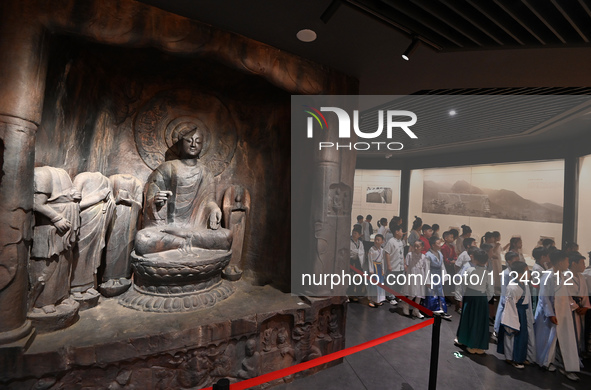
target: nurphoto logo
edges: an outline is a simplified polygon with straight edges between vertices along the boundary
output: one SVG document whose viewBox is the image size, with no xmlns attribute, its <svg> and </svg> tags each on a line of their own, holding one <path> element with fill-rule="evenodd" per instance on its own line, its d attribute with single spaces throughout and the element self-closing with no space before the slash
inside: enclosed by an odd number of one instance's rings
<svg viewBox="0 0 591 390">
<path fill-rule="evenodd" d="M 369 132 L 365 132 L 360 129 L 359 122 L 359 110 L 353 110 L 353 130 L 357 136 L 362 139 L 375 139 L 381 136 L 384 130 L 384 122 L 386 122 L 386 136 L 388 140 L 393 139 L 394 129 L 402 129 L 406 135 L 412 139 L 418 139 L 417 135 L 409 128 L 417 122 L 417 117 L 415 113 L 411 111 L 401 110 L 388 110 L 384 113 L 383 109 L 378 111 L 378 123 L 377 130 Z M 343 109 L 336 107 L 320 107 L 320 110 L 310 106 L 304 105 L 306 113 L 312 115 L 307 118 L 307 138 L 313 138 L 314 134 L 314 120 L 316 120 L 321 130 L 328 130 L 328 122 L 322 112 L 331 112 L 337 115 L 338 123 L 338 135 L 339 139 L 351 139 L 351 119 L 349 114 Z M 380 150 L 380 148 L 385 146 L 388 150 L 400 150 L 404 148 L 402 142 L 381 142 L 363 142 L 349 143 L 319 142 L 319 150 L 326 148 L 365 150 L 373 149 Z M 402 118 L 409 118 L 406 120 L 399 120 Z"/>
</svg>

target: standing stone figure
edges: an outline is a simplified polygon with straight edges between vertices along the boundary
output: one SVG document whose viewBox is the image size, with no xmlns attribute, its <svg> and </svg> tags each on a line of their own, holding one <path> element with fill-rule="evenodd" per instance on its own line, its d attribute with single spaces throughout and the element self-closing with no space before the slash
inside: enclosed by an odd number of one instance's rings
<svg viewBox="0 0 591 390">
<path fill-rule="evenodd" d="M 250 205 L 251 201 L 249 192 L 241 186 L 236 185 L 230 187 L 225 191 L 223 199 L 223 208 L 225 227 L 231 230 L 233 239 L 232 244 L 232 257 L 230 263 L 224 270 L 224 275 L 226 279 L 234 281 L 241 278 L 243 271 L 243 266 L 241 261 L 244 245 L 244 240 L 246 229 L 246 224 L 250 210 Z"/>
<path fill-rule="evenodd" d="M 113 190 L 113 195 L 115 203 L 115 210 L 107 233 L 106 256 L 106 261 L 104 273 L 102 277 L 103 282 L 100 286 L 101 293 L 105 296 L 110 297 L 118 295 L 127 290 L 131 284 L 130 278 L 131 274 L 130 261 L 130 255 L 133 250 L 139 215 L 142 206 L 143 188 L 142 182 L 134 176 L 126 174 L 117 174 L 109 177 Z"/>
<path fill-rule="evenodd" d="M 93 307 L 98 303 L 99 294 L 96 290 L 95 276 L 101 261 L 102 252 L 105 246 L 105 239 L 107 228 L 112 216 L 114 205 L 114 200 L 112 196 L 112 186 L 108 178 L 97 172 L 83 172 L 76 176 L 73 183 L 75 188 L 81 193 L 82 197 L 80 203 L 80 233 L 72 271 L 71 286 L 72 297 L 82 304 L 82 309 Z"/>
<path fill-rule="evenodd" d="M 75 321 L 78 310 L 79 304 L 69 298 L 72 263 L 72 249 L 77 239 L 80 224 L 79 215 L 79 202 L 81 198 L 81 194 L 73 188 L 72 182 L 67 172 L 62 169 L 45 166 L 34 169 L 34 202 L 35 222 L 29 267 L 31 284 L 30 303 L 31 311 L 28 316 L 39 331 L 50 331 L 69 326 Z"/>
</svg>

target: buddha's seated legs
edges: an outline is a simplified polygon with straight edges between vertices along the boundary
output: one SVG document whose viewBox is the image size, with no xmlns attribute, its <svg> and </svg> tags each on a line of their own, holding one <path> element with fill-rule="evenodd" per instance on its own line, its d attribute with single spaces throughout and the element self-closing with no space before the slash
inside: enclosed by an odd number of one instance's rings
<svg viewBox="0 0 591 390">
<path fill-rule="evenodd" d="M 167 227 L 161 227 L 152 227 L 140 230 L 136 235 L 135 244 L 135 251 L 137 255 L 142 255 L 175 249 L 186 248 L 189 246 L 193 248 L 230 250 L 232 242 L 232 234 L 230 230 L 221 228 L 216 230 L 206 229 L 189 232 L 186 236 L 190 238 L 181 237 L 163 231 Z"/>
</svg>

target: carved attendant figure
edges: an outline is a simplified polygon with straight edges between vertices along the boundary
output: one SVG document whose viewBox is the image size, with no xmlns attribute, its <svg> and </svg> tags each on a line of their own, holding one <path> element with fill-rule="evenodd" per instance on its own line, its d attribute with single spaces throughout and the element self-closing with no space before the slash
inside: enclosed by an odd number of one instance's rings
<svg viewBox="0 0 591 390">
<path fill-rule="evenodd" d="M 72 248 L 77 238 L 79 227 L 79 204 L 81 194 L 73 188 L 69 175 L 62 169 L 47 166 L 35 168 L 34 174 L 34 200 L 35 222 L 33 245 L 31 251 L 30 271 L 31 283 L 31 302 L 32 312 L 29 316 L 35 321 L 36 317 L 47 315 L 62 316 L 72 318 L 78 310 L 78 304 L 68 299 L 69 293 L 69 283 L 72 264 Z M 36 322 L 36 326 L 42 330 L 47 328 Z M 69 325 L 63 322 L 61 327 Z M 61 306 L 56 311 L 56 305 Z"/>
<path fill-rule="evenodd" d="M 103 276 L 103 282 L 100 286 L 101 293 L 106 296 L 114 296 L 120 294 L 129 288 L 131 283 L 129 279 L 131 275 L 130 266 L 130 254 L 133 249 L 139 215 L 142 206 L 143 186 L 140 180 L 129 174 L 117 174 L 109 177 L 113 190 L 113 194 L 115 201 L 115 208 L 113 217 L 111 221 L 107 237 L 105 270 Z"/>
<path fill-rule="evenodd" d="M 77 253 L 74 260 L 74 265 L 72 273 L 71 288 L 73 298 L 79 301 L 89 302 L 88 307 L 95 305 L 98 300 L 98 293 L 96 289 L 95 275 L 100 264 L 103 249 L 105 245 L 106 230 L 112 216 L 114 205 L 112 194 L 112 187 L 107 177 L 98 172 L 82 172 L 74 180 L 74 186 L 82 195 L 80 206 L 80 234 Z"/>
<path fill-rule="evenodd" d="M 138 256 L 175 249 L 180 249 L 190 253 L 193 248 L 230 250 L 233 236 L 229 230 L 220 227 L 222 213 L 215 200 L 216 188 L 214 178 L 207 168 L 198 158 L 204 144 L 204 135 L 198 128 L 192 128 L 179 132 L 177 144 L 179 159 L 164 162 L 150 175 L 145 190 L 144 229 L 137 233 L 135 251 Z"/>
<path fill-rule="evenodd" d="M 224 192 L 223 203 L 224 222 L 227 228 L 231 230 L 233 239 L 232 246 L 232 257 L 230 263 L 224 271 L 225 277 L 230 280 L 238 280 L 242 276 L 243 270 L 243 265 L 241 262 L 244 244 L 244 240 L 246 229 L 246 224 L 249 214 L 251 201 L 249 192 L 241 186 L 231 186 Z"/>
</svg>

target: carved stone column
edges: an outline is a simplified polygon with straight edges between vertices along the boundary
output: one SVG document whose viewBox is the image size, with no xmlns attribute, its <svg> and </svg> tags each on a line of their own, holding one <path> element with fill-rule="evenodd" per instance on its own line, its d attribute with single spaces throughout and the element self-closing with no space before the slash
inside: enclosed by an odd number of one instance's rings
<svg viewBox="0 0 591 390">
<path fill-rule="evenodd" d="M 314 225 L 314 238 L 313 242 L 314 274 L 326 274 L 348 272 L 349 257 L 348 240 L 350 233 L 350 218 L 352 203 L 352 180 L 354 176 L 355 150 L 331 148 L 326 148 L 315 151 L 315 161 L 314 180 L 312 190 L 312 221 Z M 338 125 L 335 115 L 327 116 L 330 131 L 316 133 L 314 141 L 331 142 L 336 144 L 345 142 L 338 138 Z M 327 295 L 345 295 L 345 286 L 338 286 L 331 290 L 329 286 L 324 285 L 317 289 L 316 294 L 320 296 Z M 335 99 L 335 106 L 344 106 L 345 99 Z M 351 171 L 351 164 L 353 164 L 353 171 Z M 350 140 L 355 143 L 355 138 Z"/>
<path fill-rule="evenodd" d="M 25 14 L 25 6 L 14 0 L 0 2 L 0 138 L 2 157 L 2 164 L 0 178 L 0 314 L 2 318 L 0 322 L 0 345 L 13 342 L 29 336 L 32 330 L 31 323 L 27 321 L 28 257 L 31 240 L 31 230 L 33 199 L 33 181 L 35 142 L 35 134 L 41 118 L 46 76 L 47 62 L 45 47 L 45 34 L 41 25 L 37 23 L 36 18 L 28 18 Z"/>
</svg>

